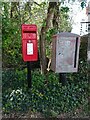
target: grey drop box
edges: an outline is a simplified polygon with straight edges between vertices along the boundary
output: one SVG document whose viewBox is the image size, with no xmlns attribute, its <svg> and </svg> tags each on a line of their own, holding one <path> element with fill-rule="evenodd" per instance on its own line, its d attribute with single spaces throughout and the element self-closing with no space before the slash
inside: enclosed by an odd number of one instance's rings
<svg viewBox="0 0 90 120">
<path fill-rule="evenodd" d="M 51 65 L 51 70 L 52 70 L 56 73 L 62 73 L 77 72 L 78 70 L 79 55 L 80 41 L 80 36 L 76 34 L 67 32 L 63 32 L 59 33 L 53 36 L 52 45 Z"/>
</svg>

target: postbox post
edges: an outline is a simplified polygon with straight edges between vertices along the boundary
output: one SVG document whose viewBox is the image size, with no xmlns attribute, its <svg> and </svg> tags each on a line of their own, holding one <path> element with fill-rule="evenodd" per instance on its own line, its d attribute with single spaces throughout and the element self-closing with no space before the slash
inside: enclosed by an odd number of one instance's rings
<svg viewBox="0 0 90 120">
<path fill-rule="evenodd" d="M 32 84 L 32 80 L 31 73 L 31 62 L 28 61 L 27 64 L 27 76 L 28 88 L 31 88 Z"/>
</svg>

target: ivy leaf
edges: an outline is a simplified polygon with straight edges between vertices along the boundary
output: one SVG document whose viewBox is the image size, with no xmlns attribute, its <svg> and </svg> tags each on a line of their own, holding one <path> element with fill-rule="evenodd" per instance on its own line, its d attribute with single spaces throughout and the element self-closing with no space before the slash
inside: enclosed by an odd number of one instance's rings
<svg viewBox="0 0 90 120">
<path fill-rule="evenodd" d="M 85 2 L 81 2 L 81 4 L 82 10 L 86 5 L 86 3 Z"/>
</svg>

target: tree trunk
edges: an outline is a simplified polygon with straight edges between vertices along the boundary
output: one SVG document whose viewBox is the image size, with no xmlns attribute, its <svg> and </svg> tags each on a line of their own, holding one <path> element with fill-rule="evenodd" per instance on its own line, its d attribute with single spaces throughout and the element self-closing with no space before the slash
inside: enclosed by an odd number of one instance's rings
<svg viewBox="0 0 90 120">
<path fill-rule="evenodd" d="M 60 17 L 60 14 L 59 7 L 61 3 L 59 2 L 58 2 L 55 8 L 55 10 L 53 20 L 53 26 L 56 31 L 58 31 L 58 25 Z"/>
<path fill-rule="evenodd" d="M 10 18 L 12 18 L 16 15 L 15 14 L 17 7 L 17 2 L 11 2 L 11 9 L 10 14 Z"/>
<path fill-rule="evenodd" d="M 45 69 L 47 69 L 46 64 L 46 47 L 45 49 L 46 43 L 45 44 L 46 40 L 46 33 L 50 26 L 50 22 L 52 18 L 53 14 L 54 16 L 54 11 L 57 4 L 57 2 L 49 2 L 48 13 L 47 14 L 47 18 L 45 20 L 45 27 L 44 25 L 41 29 L 40 40 L 40 54 L 41 68 L 41 73 L 46 74 L 47 70 Z"/>
</svg>

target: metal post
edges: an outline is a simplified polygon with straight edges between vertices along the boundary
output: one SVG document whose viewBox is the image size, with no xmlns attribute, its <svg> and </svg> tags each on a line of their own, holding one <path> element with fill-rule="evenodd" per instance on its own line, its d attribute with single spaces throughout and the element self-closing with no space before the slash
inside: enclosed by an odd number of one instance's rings
<svg viewBox="0 0 90 120">
<path fill-rule="evenodd" d="M 66 73 L 59 73 L 59 82 L 63 84 L 61 85 L 66 85 L 66 80 L 67 82 L 66 77 Z"/>
<path fill-rule="evenodd" d="M 32 85 L 30 84 L 32 83 L 31 80 L 32 82 L 31 73 L 31 62 L 28 61 L 27 64 L 27 76 L 28 88 L 31 88 Z"/>
</svg>

